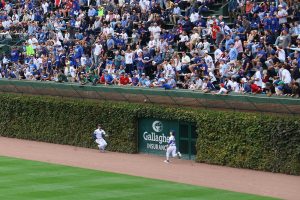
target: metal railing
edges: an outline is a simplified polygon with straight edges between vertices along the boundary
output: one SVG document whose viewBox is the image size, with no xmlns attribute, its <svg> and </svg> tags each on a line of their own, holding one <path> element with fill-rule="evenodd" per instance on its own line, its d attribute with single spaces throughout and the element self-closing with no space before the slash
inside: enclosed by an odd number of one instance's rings
<svg viewBox="0 0 300 200">
<path fill-rule="evenodd" d="M 82 86 L 78 84 L 70 83 L 43 82 L 39 81 L 24 81 L 16 80 L 0 79 L 0 92 L 5 93 L 15 93 L 39 95 L 45 95 L 76 98 L 87 99 L 122 101 L 138 103 L 145 103 L 165 105 L 171 105 L 181 107 L 191 107 L 214 108 L 219 109 L 240 110 L 261 112 L 280 113 L 296 115 L 300 115 L 300 99 L 297 99 L 289 97 L 269 97 L 262 95 L 241 95 L 237 94 L 221 95 L 215 95 L 194 91 L 181 89 L 173 90 L 167 90 L 159 88 L 145 88 L 129 86 L 114 86 L 96 85 L 98 86 L 86 85 Z"/>
</svg>

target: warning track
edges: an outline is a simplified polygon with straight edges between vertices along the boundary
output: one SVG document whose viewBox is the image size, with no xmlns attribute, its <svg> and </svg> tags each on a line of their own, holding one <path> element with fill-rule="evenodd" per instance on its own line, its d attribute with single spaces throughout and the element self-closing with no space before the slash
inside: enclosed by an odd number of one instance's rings
<svg viewBox="0 0 300 200">
<path fill-rule="evenodd" d="M 294 176 L 242 169 L 238 169 L 226 167 L 203 164 L 196 163 L 192 161 L 182 160 L 172 160 L 172 164 L 166 164 L 163 162 L 164 158 L 156 156 L 141 154 L 126 154 L 109 152 L 107 153 L 100 153 L 98 150 L 82 148 L 71 146 L 46 143 L 15 139 L 0 137 L 0 155 L 45 162 L 85 168 L 145 177 L 172 181 L 227 190 L 280 198 L 292 200 L 298 200 L 300 196 L 300 176 Z"/>
</svg>

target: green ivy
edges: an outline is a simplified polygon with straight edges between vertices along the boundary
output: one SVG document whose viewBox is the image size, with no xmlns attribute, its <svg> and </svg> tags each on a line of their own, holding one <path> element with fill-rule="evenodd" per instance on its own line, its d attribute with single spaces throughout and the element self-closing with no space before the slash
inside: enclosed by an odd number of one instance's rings
<svg viewBox="0 0 300 200">
<path fill-rule="evenodd" d="M 255 113 L 206 110 L 199 109 L 170 107 L 147 104 L 138 104 L 122 102 L 102 101 L 84 100 L 52 97 L 16 95 L 10 94 L 0 94 L 1 109 L 0 116 L 0 135 L 10 137 L 92 148 L 97 148 L 92 138 L 92 133 L 96 125 L 100 122 L 109 135 L 108 142 L 108 150 L 117 152 L 132 153 L 138 152 L 137 141 L 138 118 L 154 118 L 197 123 L 198 137 L 196 147 L 197 151 L 196 162 L 222 165 L 291 174 L 300 175 L 300 116 L 279 116 Z"/>
</svg>

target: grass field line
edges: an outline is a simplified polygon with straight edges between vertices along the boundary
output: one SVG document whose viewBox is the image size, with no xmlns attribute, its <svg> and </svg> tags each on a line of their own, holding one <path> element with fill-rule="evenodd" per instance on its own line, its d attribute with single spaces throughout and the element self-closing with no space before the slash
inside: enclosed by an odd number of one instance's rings
<svg viewBox="0 0 300 200">
<path fill-rule="evenodd" d="M 166 199 L 179 200 L 183 199 L 196 200 L 210 200 L 214 199 L 231 200 L 272 200 L 272 198 L 232 192 L 178 183 L 118 174 L 114 173 L 66 166 L 26 160 L 0 156 L 0 185 L 5 186 L 0 188 L 0 198 L 3 199 L 62 199 L 66 200 L 77 199 L 118 199 L 129 200 L 142 199 L 146 200 L 159 199 Z"/>
</svg>

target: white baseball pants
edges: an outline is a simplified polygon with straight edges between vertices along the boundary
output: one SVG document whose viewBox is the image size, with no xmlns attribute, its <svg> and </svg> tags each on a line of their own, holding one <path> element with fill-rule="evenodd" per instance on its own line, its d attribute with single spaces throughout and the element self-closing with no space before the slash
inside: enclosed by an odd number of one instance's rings
<svg viewBox="0 0 300 200">
<path fill-rule="evenodd" d="M 101 139 L 96 139 L 95 143 L 96 142 L 97 143 L 100 150 L 104 150 L 107 145 L 107 143 L 103 138 Z"/>
<path fill-rule="evenodd" d="M 170 146 L 167 148 L 166 155 L 166 159 L 169 160 L 170 154 L 172 157 L 176 157 L 177 155 L 176 150 L 176 146 Z"/>
</svg>

